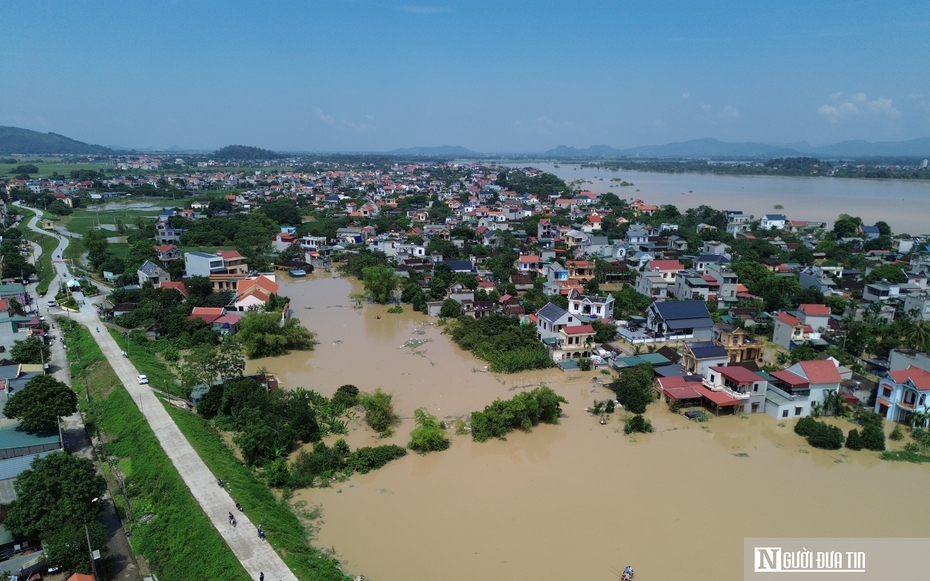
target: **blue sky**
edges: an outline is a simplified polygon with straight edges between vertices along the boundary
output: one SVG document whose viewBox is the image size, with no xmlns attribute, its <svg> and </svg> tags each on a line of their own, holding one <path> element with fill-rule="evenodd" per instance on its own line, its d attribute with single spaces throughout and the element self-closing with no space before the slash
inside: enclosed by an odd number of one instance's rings
<svg viewBox="0 0 930 581">
<path fill-rule="evenodd" d="M 809 142 L 816 145 L 851 139 L 884 141 L 930 137 L 930 15 L 926 1 L 619 1 L 349 1 L 98 2 L 88 1 L 0 2 L 0 124 L 59 133 L 87 142 L 132 147 L 216 148 L 233 142 L 279 150 L 336 151 L 385 151 L 400 147 L 461 145 L 480 152 L 535 152 L 564 144 L 579 147 L 601 144 L 623 147 L 713 137 L 726 141 Z"/>
</svg>

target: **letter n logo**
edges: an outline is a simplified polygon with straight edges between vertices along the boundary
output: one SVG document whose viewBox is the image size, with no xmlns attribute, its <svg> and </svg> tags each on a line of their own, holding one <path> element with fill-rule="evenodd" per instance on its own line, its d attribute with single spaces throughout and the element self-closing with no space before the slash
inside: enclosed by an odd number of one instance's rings
<svg viewBox="0 0 930 581">
<path fill-rule="evenodd" d="M 754 572 L 776 572 L 781 571 L 781 564 L 782 549 L 779 547 L 754 547 Z"/>
</svg>

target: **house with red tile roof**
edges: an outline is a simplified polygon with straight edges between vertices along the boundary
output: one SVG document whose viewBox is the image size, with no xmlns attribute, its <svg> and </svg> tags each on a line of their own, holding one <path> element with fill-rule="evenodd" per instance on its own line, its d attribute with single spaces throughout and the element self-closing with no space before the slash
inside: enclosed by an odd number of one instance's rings
<svg viewBox="0 0 930 581">
<path fill-rule="evenodd" d="M 769 373 L 769 388 L 766 396 L 765 411 L 777 419 L 795 418 L 810 415 L 814 404 L 822 405 L 830 389 L 840 394 L 842 379 L 837 361 L 831 358 L 823 360 L 801 361 L 784 370 Z"/>
<path fill-rule="evenodd" d="M 704 372 L 702 383 L 703 387 L 715 392 L 725 394 L 737 400 L 735 406 L 726 406 L 747 413 L 760 413 L 764 411 L 768 384 L 767 378 L 743 366 L 733 366 L 709 366 Z"/>
<path fill-rule="evenodd" d="M 238 281 L 234 298 L 234 306 L 235 310 L 240 312 L 263 308 L 268 302 L 272 295 L 277 295 L 279 290 L 279 285 L 271 278 L 266 275 L 260 275 L 255 277 L 249 277 Z"/>
<path fill-rule="evenodd" d="M 911 365 L 906 369 L 889 371 L 886 377 L 882 378 L 879 383 L 874 411 L 886 419 L 896 422 L 908 422 L 910 415 L 916 412 L 925 413 L 929 411 L 927 399 L 930 394 L 930 371 Z M 926 421 L 921 423 L 926 426 Z"/>
<path fill-rule="evenodd" d="M 560 330 L 555 342 L 549 345 L 551 358 L 556 362 L 574 360 L 590 357 L 594 345 L 593 340 L 596 332 L 591 324 L 565 326 Z"/>
</svg>

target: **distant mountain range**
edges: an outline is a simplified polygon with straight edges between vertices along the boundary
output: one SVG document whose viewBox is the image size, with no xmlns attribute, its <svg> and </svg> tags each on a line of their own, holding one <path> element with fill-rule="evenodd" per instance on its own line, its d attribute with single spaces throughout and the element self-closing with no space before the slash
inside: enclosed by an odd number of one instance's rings
<svg viewBox="0 0 930 581">
<path fill-rule="evenodd" d="M 893 142 L 871 142 L 860 140 L 845 141 L 831 145 L 815 147 L 803 142 L 780 146 L 753 142 L 724 142 L 711 138 L 706 138 L 660 145 L 654 145 L 620 149 L 605 145 L 597 145 L 582 149 L 562 145 L 541 154 L 548 157 L 636 157 L 659 158 L 701 157 L 722 158 L 768 158 L 806 156 L 835 158 L 894 157 L 930 157 L 930 138 Z"/>
<path fill-rule="evenodd" d="M 89 144 L 71 139 L 67 137 L 53 133 L 43 133 L 21 128 L 0 126 L 0 153 L 5 155 L 14 154 L 103 154 L 110 153 L 114 151 L 102 146 Z"/>
</svg>

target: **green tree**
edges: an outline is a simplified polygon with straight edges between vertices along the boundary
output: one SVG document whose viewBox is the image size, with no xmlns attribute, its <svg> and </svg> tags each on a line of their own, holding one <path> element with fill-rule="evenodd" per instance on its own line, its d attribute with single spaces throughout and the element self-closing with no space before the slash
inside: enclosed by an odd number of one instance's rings
<svg viewBox="0 0 930 581">
<path fill-rule="evenodd" d="M 290 317 L 283 325 L 279 324 L 281 313 L 267 313 L 256 311 L 249 311 L 240 320 L 240 330 L 237 335 L 237 339 L 243 347 L 246 356 L 250 358 L 256 358 L 286 354 L 290 349 L 303 350 L 312 350 L 316 343 L 315 334 L 302 326 L 296 317 Z"/>
<path fill-rule="evenodd" d="M 647 405 L 654 400 L 653 388 L 654 374 L 652 366 L 647 363 L 642 363 L 637 366 L 620 371 L 618 378 L 607 387 L 616 392 L 618 401 L 628 411 L 635 414 L 641 414 L 645 412 Z"/>
<path fill-rule="evenodd" d="M 21 341 L 15 341 L 11 351 L 11 356 L 14 361 L 25 364 L 39 364 L 50 361 L 50 349 L 43 339 L 37 336 L 33 336 Z"/>
<path fill-rule="evenodd" d="M 390 302 L 393 298 L 394 292 L 400 285 L 400 277 L 395 275 L 393 268 L 381 265 L 383 266 L 373 266 L 362 269 L 361 276 L 366 293 L 376 302 L 382 304 Z"/>
<path fill-rule="evenodd" d="M 60 417 L 71 415 L 77 411 L 77 396 L 71 388 L 50 375 L 40 375 L 31 379 L 22 390 L 14 393 L 10 396 L 3 410 L 5 416 L 21 420 L 22 426 L 27 431 L 52 429 L 56 428 Z"/>
<path fill-rule="evenodd" d="M 11 502 L 8 516 L 4 523 L 5 527 L 17 537 L 33 539 L 45 539 L 57 531 L 79 529 L 83 531 L 83 522 L 101 522 L 102 512 L 94 501 L 103 495 L 106 489 L 106 482 L 97 472 L 93 464 L 89 459 L 60 452 L 54 452 L 44 457 L 33 459 L 29 469 L 20 474 L 14 483 L 17 499 Z"/>
<path fill-rule="evenodd" d="M 261 206 L 260 211 L 278 224 L 283 225 L 296 226 L 302 222 L 302 218 L 296 204 L 291 200 L 284 198 L 279 198 L 271 202 L 266 203 Z"/>
<path fill-rule="evenodd" d="M 107 253 L 109 247 L 109 243 L 105 231 L 98 229 L 92 229 L 83 234 L 82 242 L 85 248 L 88 252 L 88 260 L 93 268 L 98 268 L 109 259 Z"/>
<path fill-rule="evenodd" d="M 444 300 L 441 307 L 439 315 L 442 317 L 451 318 L 456 318 L 462 315 L 462 305 L 456 300 L 450 298 Z"/>
<path fill-rule="evenodd" d="M 379 387 L 374 392 L 359 394 L 359 401 L 365 411 L 365 420 L 371 428 L 377 432 L 384 433 L 391 429 L 395 424 L 399 422 L 399 418 L 394 411 L 391 394 L 383 392 Z"/>
<path fill-rule="evenodd" d="M 892 264 L 883 264 L 871 270 L 865 278 L 866 283 L 872 283 L 886 280 L 890 283 L 903 283 L 906 279 L 904 272 L 900 267 Z"/>
</svg>

